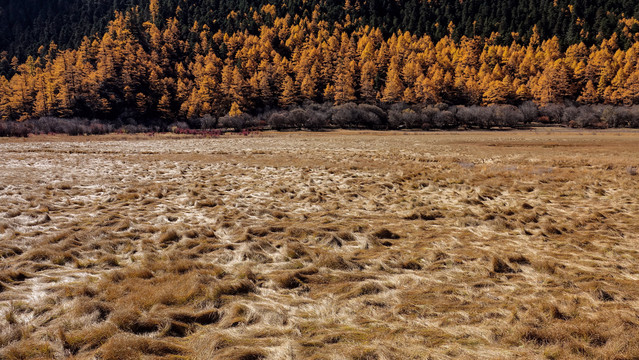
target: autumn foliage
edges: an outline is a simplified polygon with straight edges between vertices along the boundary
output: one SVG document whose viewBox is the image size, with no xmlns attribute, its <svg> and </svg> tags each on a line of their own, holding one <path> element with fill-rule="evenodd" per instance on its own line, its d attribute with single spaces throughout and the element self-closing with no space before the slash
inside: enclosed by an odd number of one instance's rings
<svg viewBox="0 0 639 360">
<path fill-rule="evenodd" d="M 397 103 L 431 105 L 442 103 L 467 105 L 518 104 L 531 100 L 540 105 L 563 103 L 632 105 L 639 103 L 638 42 L 622 50 L 616 35 L 590 48 L 579 42 L 562 51 L 558 37 L 540 41 L 535 28 L 528 44 L 513 41 L 509 46 L 498 45 L 494 38 L 463 37 L 458 42 L 447 36 L 434 43 L 429 36 L 418 37 L 407 32 L 399 32 L 384 38 L 380 29 L 367 26 L 348 31 L 338 23 L 330 25 L 314 13 L 310 17 L 275 18 L 269 26 L 263 25 L 257 35 L 246 31 L 233 33 L 211 32 L 206 24 L 192 23 L 188 34 L 183 36 L 177 18 L 157 19 L 157 11 L 150 10 L 153 19 L 146 19 L 135 9 L 124 13 L 118 12 L 101 38 L 85 38 L 79 48 L 61 51 L 53 44 L 22 64 L 14 63 L 15 74 L 9 78 L 0 77 L 0 117 L 5 120 L 22 120 L 44 117 L 153 120 L 166 124 L 206 116 L 239 118 L 245 113 L 254 114 L 273 109 L 288 109 L 304 103 L 330 103 L 336 105 L 351 103 L 386 105 Z M 455 31 L 451 23 L 448 31 Z"/>
</svg>

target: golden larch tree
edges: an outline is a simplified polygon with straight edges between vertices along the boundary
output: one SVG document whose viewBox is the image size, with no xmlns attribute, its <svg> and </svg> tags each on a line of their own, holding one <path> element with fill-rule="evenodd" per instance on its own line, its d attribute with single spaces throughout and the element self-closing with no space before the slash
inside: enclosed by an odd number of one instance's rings
<svg viewBox="0 0 639 360">
<path fill-rule="evenodd" d="M 387 103 L 391 103 L 399 101 L 402 97 L 404 92 L 404 85 L 401 79 L 399 68 L 399 62 L 397 58 L 393 58 L 387 73 L 387 77 L 386 79 L 385 86 L 382 92 L 382 101 Z"/>
</svg>

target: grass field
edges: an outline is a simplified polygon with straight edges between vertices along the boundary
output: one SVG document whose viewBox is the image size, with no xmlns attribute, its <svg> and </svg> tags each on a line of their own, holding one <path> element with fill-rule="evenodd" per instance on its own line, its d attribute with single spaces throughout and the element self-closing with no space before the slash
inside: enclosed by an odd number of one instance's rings
<svg viewBox="0 0 639 360">
<path fill-rule="evenodd" d="M 267 133 L 245 137 L 230 135 L 209 139 L 172 136 L 34 137 L 24 140 L 0 139 L 0 359 L 50 358 L 105 359 L 171 358 L 198 359 L 431 359 L 463 358 L 636 359 L 639 353 L 639 132 L 539 130 L 502 132 L 412 133 L 341 132 L 315 133 Z"/>
</svg>

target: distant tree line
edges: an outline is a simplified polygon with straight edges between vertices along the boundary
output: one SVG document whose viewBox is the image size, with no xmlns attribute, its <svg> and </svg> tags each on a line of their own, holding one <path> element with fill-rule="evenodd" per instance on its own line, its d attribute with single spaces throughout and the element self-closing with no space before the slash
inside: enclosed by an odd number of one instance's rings
<svg viewBox="0 0 639 360">
<path fill-rule="evenodd" d="M 226 131 L 261 130 L 276 130 L 280 131 L 295 130 L 320 131 L 336 129 L 403 130 L 474 130 L 529 128 L 535 126 L 563 126 L 575 128 L 639 128 L 639 106 L 585 105 L 566 105 L 550 104 L 540 107 L 531 101 L 516 106 L 510 105 L 471 106 L 439 104 L 424 106 L 409 106 L 401 102 L 384 108 L 368 104 L 347 103 L 339 105 L 310 103 L 283 110 L 272 110 L 254 115 L 243 113 L 235 115 L 225 115 L 218 118 L 209 115 L 171 123 L 148 123 L 144 124 L 100 121 L 77 118 L 67 119 L 52 117 L 45 117 L 23 121 L 0 121 L 0 137 L 26 137 L 30 134 L 96 135 L 116 132 L 125 133 L 164 132 L 189 133 L 179 130 L 217 130 L 216 135 Z M 201 132 L 190 132 L 197 135 Z"/>
</svg>

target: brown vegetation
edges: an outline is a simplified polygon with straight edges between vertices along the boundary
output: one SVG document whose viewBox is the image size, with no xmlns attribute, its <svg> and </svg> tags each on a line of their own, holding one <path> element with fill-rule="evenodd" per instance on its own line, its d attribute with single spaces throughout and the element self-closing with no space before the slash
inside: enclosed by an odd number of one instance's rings
<svg viewBox="0 0 639 360">
<path fill-rule="evenodd" d="M 639 357 L 638 264 L 636 244 L 639 227 L 639 178 L 630 170 L 639 166 L 639 134 L 635 132 L 583 132 L 549 129 L 544 131 L 472 133 L 267 133 L 258 137 L 223 136 L 215 139 L 105 136 L 82 142 L 61 136 L 0 141 L 0 308 L 0 359 L 44 358 L 291 359 L 562 358 L 628 359 Z"/>
</svg>

